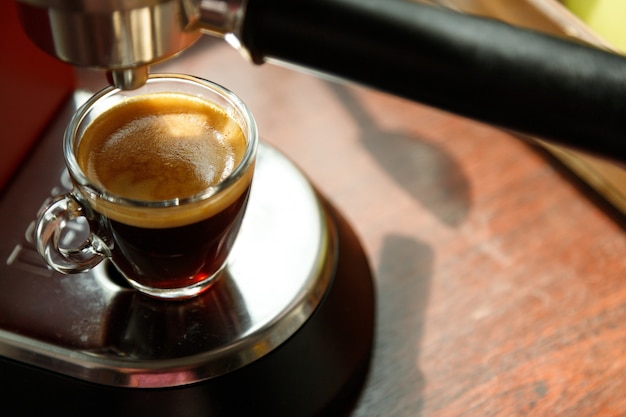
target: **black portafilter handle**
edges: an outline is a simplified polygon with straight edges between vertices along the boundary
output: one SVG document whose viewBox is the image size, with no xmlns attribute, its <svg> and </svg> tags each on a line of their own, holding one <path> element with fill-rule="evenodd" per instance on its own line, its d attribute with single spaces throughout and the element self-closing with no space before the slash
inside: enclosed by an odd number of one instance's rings
<svg viewBox="0 0 626 417">
<path fill-rule="evenodd" d="M 404 0 L 249 0 L 241 34 L 242 42 L 257 63 L 272 58 L 332 75 L 483 122 L 578 149 L 626 164 L 626 58 L 579 43 L 508 25 L 498 21 Z"/>
</svg>

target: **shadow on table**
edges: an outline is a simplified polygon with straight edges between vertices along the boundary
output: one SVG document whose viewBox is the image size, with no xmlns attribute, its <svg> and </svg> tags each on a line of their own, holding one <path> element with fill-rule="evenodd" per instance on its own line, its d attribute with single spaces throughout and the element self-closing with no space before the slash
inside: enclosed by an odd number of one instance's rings
<svg viewBox="0 0 626 417">
<path fill-rule="evenodd" d="M 425 381 L 419 365 L 420 351 L 432 277 L 433 251 L 427 244 L 411 236 L 400 234 L 386 235 L 379 257 L 377 274 L 377 313 L 373 357 L 370 370 L 362 393 L 354 408 L 347 414 L 353 417 L 406 415 L 420 416 L 423 408 L 423 392 Z M 404 132 L 381 129 L 348 88 L 337 84 L 328 84 L 360 128 L 360 141 L 373 158 L 398 185 L 443 223 L 451 227 L 458 227 L 466 219 L 470 206 L 469 183 L 457 163 L 443 150 L 428 142 Z"/>
<path fill-rule="evenodd" d="M 425 381 L 419 365 L 420 351 L 431 282 L 433 258 L 432 250 L 427 245 L 412 238 L 395 234 L 386 237 L 380 256 L 379 268 L 376 274 L 382 279 L 378 282 L 376 330 L 374 341 L 373 356 L 366 382 L 360 396 L 354 407 L 342 416 L 346 417 L 395 416 L 407 416 L 420 417 L 423 407 L 423 392 Z"/>
<path fill-rule="evenodd" d="M 383 130 L 367 112 L 348 88 L 338 84 L 328 83 L 331 89 L 354 119 L 360 130 L 360 141 L 373 158 L 390 176 L 402 188 L 414 199 L 445 224 L 452 227 L 458 227 L 466 218 L 470 205 L 469 185 L 467 179 L 455 161 L 443 150 L 417 137 L 412 137 L 407 132 Z"/>
</svg>

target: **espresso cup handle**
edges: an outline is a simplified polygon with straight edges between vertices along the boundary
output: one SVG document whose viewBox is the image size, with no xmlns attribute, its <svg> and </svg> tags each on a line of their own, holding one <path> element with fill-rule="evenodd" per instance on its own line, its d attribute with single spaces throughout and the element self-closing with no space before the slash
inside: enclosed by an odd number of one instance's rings
<svg viewBox="0 0 626 417">
<path fill-rule="evenodd" d="M 84 208 L 73 194 L 65 194 L 55 199 L 40 213 L 35 232 L 37 249 L 48 265 L 57 271 L 66 274 L 84 272 L 94 267 L 105 258 L 110 257 L 110 250 L 106 243 L 90 229 L 88 238 L 74 248 L 66 248 L 61 245 L 62 231 L 71 223 L 84 216 Z"/>
</svg>

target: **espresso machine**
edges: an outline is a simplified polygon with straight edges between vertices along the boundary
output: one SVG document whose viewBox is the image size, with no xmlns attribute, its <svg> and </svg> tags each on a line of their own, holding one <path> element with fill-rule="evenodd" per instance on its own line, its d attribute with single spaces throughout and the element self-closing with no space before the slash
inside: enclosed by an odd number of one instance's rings
<svg viewBox="0 0 626 417">
<path fill-rule="evenodd" d="M 89 272 L 64 276 L 49 269 L 34 250 L 33 229 L 37 212 L 50 198 L 73 188 L 60 153 L 64 124 L 52 122 L 43 138 L 34 145 L 17 173 L 2 188 L 1 227 L 5 235 L 0 245 L 0 377 L 2 411 L 23 416 L 61 411 L 64 415 L 239 416 L 310 416 L 336 413 L 357 394 L 368 369 L 374 329 L 374 290 L 370 267 L 357 237 L 339 212 L 309 183 L 305 174 L 280 152 L 264 142 L 259 147 L 254 180 L 244 221 L 224 274 L 205 293 L 188 300 L 167 302 L 141 295 L 132 290 L 111 264 L 105 262 Z M 30 33 L 40 46 L 66 43 L 62 58 L 77 65 L 107 70 L 112 83 L 124 88 L 133 88 L 145 82 L 149 66 L 178 53 L 200 37 L 198 30 L 186 31 L 191 21 L 181 26 L 183 10 L 192 13 L 191 5 L 176 1 L 132 3 L 112 1 L 103 9 L 100 1 L 78 4 L 13 3 L 24 25 L 34 25 L 51 33 Z M 50 84 L 62 86 L 57 94 L 32 79 L 13 91 L 17 95 L 70 102 L 55 119 L 66 121 L 79 104 L 95 92 L 73 86 L 67 71 L 59 69 L 51 74 Z M 62 240 L 69 246 L 80 245 L 87 227 L 76 223 Z M 32 114 L 26 125 L 33 125 L 37 104 L 27 103 L 24 111 Z M 44 77 L 53 66 L 38 60 Z M 16 35 L 16 54 L 31 45 L 20 44 Z M 65 41 L 49 36 L 59 28 Z M 85 35 L 97 26 L 104 32 Z M 130 22 L 133 34 L 122 28 Z"/>
<path fill-rule="evenodd" d="M 374 327 L 374 293 L 370 269 L 357 238 L 343 218 L 281 153 L 263 144 L 249 210 L 226 277 L 204 295 L 184 303 L 165 303 L 143 298 L 126 287 L 106 263 L 92 272 L 92 280 L 68 278 L 59 284 L 28 248 L 29 224 L 17 225 L 15 235 L 27 235 L 26 242 L 5 249 L 9 260 L 0 270 L 0 376 L 10 405 L 24 391 L 36 393 L 42 402 L 14 406 L 64 410 L 70 403 L 77 414 L 92 412 L 96 403 L 100 414 L 311 416 L 329 412 L 356 392 L 367 369 Z M 578 149 L 621 163 L 626 162 L 626 116 L 626 59 L 611 52 L 414 1 L 400 0 L 72 0 L 14 0 L 22 28 L 36 46 L 71 65 L 102 69 L 111 84 L 123 89 L 134 89 L 146 82 L 151 66 L 178 55 L 206 33 L 223 39 L 254 64 L 278 63 L 361 84 L 488 123 Z M 289 213 L 280 199 L 267 192 L 277 182 L 290 190 Z M 67 177 L 50 179 L 49 189 L 70 188 Z M 271 229 L 282 245 L 264 240 Z M 21 280 L 8 280 L 23 263 Z M 11 199 L 19 192 L 9 188 L 2 198 Z M 39 166 L 47 150 L 29 162 Z M 260 269 L 250 270 L 251 258 L 261 263 Z M 182 412 L 176 404 L 194 404 Z M 263 289 L 255 278 L 265 276 Z M 555 115 L 553 107 L 568 110 Z M 46 150 L 61 144 L 49 143 Z"/>
</svg>

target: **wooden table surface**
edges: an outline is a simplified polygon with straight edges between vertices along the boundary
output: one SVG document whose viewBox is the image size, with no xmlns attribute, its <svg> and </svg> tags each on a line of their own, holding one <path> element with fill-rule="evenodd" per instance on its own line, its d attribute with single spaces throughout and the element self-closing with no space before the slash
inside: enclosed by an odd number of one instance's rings
<svg viewBox="0 0 626 417">
<path fill-rule="evenodd" d="M 618 220 L 545 155 L 519 139 L 498 129 L 361 87 L 344 85 L 274 65 L 253 66 L 225 43 L 205 38 L 182 56 L 154 69 L 188 73 L 208 78 L 229 87 L 246 101 L 257 118 L 262 138 L 284 152 L 299 165 L 326 197 L 346 216 L 361 239 L 375 275 L 377 316 L 371 370 L 350 417 L 464 416 L 573 416 L 626 415 L 626 235 Z"/>
</svg>

